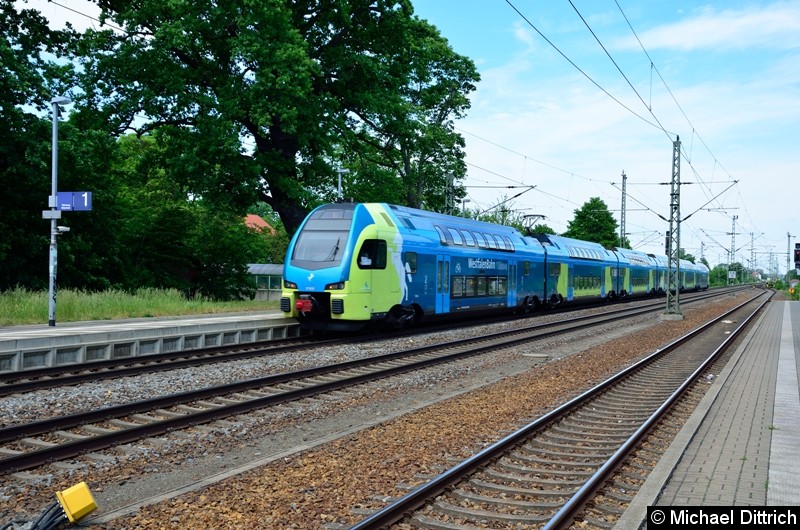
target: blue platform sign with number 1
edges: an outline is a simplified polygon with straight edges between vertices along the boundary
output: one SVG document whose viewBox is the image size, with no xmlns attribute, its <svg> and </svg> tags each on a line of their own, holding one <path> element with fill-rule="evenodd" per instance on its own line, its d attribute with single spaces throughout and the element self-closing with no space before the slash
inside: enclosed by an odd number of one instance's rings
<svg viewBox="0 0 800 530">
<path fill-rule="evenodd" d="M 88 211 L 92 210 L 92 192 L 83 191 L 79 192 L 57 192 L 57 209 L 63 211 Z"/>
</svg>

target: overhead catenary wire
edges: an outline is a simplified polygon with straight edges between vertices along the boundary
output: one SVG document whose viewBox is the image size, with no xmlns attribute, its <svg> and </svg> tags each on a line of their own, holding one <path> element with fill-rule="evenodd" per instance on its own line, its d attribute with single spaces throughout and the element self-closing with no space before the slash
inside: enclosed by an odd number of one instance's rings
<svg viewBox="0 0 800 530">
<path fill-rule="evenodd" d="M 701 189 L 707 200 L 706 205 L 718 199 L 732 187 L 738 183 L 718 160 L 678 102 L 676 96 L 669 87 L 636 33 L 632 25 L 619 4 L 616 0 L 616 4 L 631 31 L 639 43 L 647 58 L 648 64 L 651 69 L 651 90 L 650 103 L 646 102 L 633 85 L 623 70 L 610 54 L 597 35 L 572 1 L 569 3 L 600 46 L 642 103 L 658 124 L 658 128 L 665 132 L 669 137 L 670 133 L 661 123 L 652 104 L 652 71 L 654 70 L 691 128 L 691 135 L 688 152 L 685 143 L 681 143 L 681 156 L 685 160 L 696 179 L 702 184 Z M 725 191 L 716 194 L 712 191 L 711 184 L 716 183 L 712 175 L 710 179 L 704 178 L 693 162 L 692 157 L 693 145 L 695 135 L 702 144 L 713 160 L 713 166 L 712 171 L 716 171 L 717 165 L 729 178 L 725 183 L 731 184 Z M 621 103 L 619 99 L 613 96 L 563 52 L 534 25 L 524 15 L 510 0 L 505 1 L 522 19 L 579 72 L 613 100 L 629 112 L 642 119 L 640 115 L 632 111 L 630 107 Z M 648 124 L 654 125 L 651 121 L 644 119 Z M 630 193 L 625 194 L 630 197 Z"/>
</svg>

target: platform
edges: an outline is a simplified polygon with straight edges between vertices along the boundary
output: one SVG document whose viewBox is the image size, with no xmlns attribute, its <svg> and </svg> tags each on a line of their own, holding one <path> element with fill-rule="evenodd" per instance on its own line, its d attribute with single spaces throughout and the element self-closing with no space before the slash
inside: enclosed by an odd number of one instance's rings
<svg viewBox="0 0 800 530">
<path fill-rule="evenodd" d="M 632 530 L 644 527 L 648 506 L 800 506 L 800 474 L 796 471 L 800 458 L 800 385 L 797 380 L 800 363 L 800 302 L 771 302 L 737 349 L 725 369 L 716 376 L 711 388 L 614 528 L 620 530 Z"/>
<path fill-rule="evenodd" d="M 150 318 L 68 323 L 57 325 L 24 326 L 0 328 L 0 373 L 47 367 L 153 354 L 293 337 L 300 333 L 297 321 L 283 317 L 282 312 L 268 312 L 202 315 L 168 318 Z"/>
</svg>

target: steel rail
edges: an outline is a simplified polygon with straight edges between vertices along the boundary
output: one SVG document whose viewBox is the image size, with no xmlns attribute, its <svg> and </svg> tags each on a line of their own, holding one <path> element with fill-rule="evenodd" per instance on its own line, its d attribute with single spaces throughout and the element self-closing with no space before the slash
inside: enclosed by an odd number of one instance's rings
<svg viewBox="0 0 800 530">
<path fill-rule="evenodd" d="M 457 340 L 445 345 L 449 349 L 470 346 L 467 350 L 458 351 L 376 371 L 321 384 L 317 383 L 309 387 L 213 408 L 109 433 L 96 435 L 80 440 L 0 459 L 0 474 L 28 469 L 50 462 L 71 457 L 179 429 L 210 422 L 214 420 L 367 382 L 495 350 L 499 347 L 508 347 L 531 340 L 530 333 L 556 324 L 537 324 L 523 330 L 504 331 L 481 337 Z M 184 404 L 267 386 L 301 381 L 310 378 L 375 365 L 379 365 L 409 357 L 422 356 L 443 348 L 442 344 L 428 346 L 340 363 L 269 376 L 132 403 L 0 429 L 0 442 L 9 442 L 30 436 Z M 586 326 L 594 326 L 655 311 L 653 309 L 629 308 L 612 315 L 597 315 L 577 317 L 559 323 L 568 327 L 538 334 L 534 338 L 539 339 L 576 330 Z M 486 344 L 478 347 L 471 346 L 476 341 Z M 503 340 L 501 345 L 493 341 Z"/>
<path fill-rule="evenodd" d="M 740 335 L 747 326 L 771 299 L 771 294 L 768 299 L 764 301 L 744 320 L 725 339 L 669 397 L 596 472 L 567 502 L 543 528 L 543 530 L 553 530 L 566 528 L 600 486 L 621 464 L 627 456 L 666 413 L 671 409 L 674 404 L 697 380 L 702 374 Z"/>
<path fill-rule="evenodd" d="M 79 384 L 84 382 L 125 377 L 146 373 L 153 373 L 220 362 L 227 362 L 293 351 L 310 344 L 320 346 L 339 343 L 346 340 L 362 342 L 387 338 L 385 333 L 355 337 L 326 339 L 305 336 L 233 345 L 217 346 L 170 352 L 166 352 L 128 357 L 21 370 L 0 373 L 0 397 L 12 394 Z M 388 337 L 395 338 L 400 335 L 430 332 L 428 328 L 416 329 L 405 332 L 394 332 Z M 722 294 L 720 292 L 710 292 L 691 299 L 687 303 Z M 574 310 L 597 306 L 591 306 L 569 307 Z"/>
<path fill-rule="evenodd" d="M 657 358 L 689 341 L 716 323 L 765 294 L 760 292 L 758 295 L 728 311 L 724 314 L 679 338 L 576 397 L 514 432 L 424 484 L 352 526 L 349 530 L 376 530 L 401 521 L 405 516 L 417 510 L 467 476 L 488 465 L 494 460 L 538 431 L 570 413 L 570 411 L 587 402 L 621 380 Z M 576 499 L 570 503 L 570 510 L 578 503 L 580 499 Z M 733 339 L 729 337 L 726 343 Z"/>
<path fill-rule="evenodd" d="M 443 344 L 436 344 L 373 356 L 350 361 L 261 377 L 243 381 L 109 407 L 88 412 L 50 418 L 26 424 L 0 428 L 0 444 L 27 436 L 35 435 L 88 423 L 126 416 L 151 410 L 217 397 L 222 395 L 251 390 L 261 387 L 280 384 L 406 358 L 446 348 L 456 348 L 469 346 L 478 341 L 495 341 L 560 326 L 568 326 L 567 328 L 541 333 L 535 337 L 538 339 L 573 331 L 587 321 L 592 321 L 590 325 L 594 326 L 653 312 L 657 309 L 648 306 L 644 308 L 628 308 L 601 315 L 586 315 L 549 323 L 541 323 L 517 329 L 497 332 L 480 337 L 460 339 Z M 526 337 L 505 343 L 510 346 L 521 340 L 530 340 Z M 485 352 L 485 347 L 471 350 L 477 354 Z M 446 356 L 441 359 L 451 360 Z"/>
</svg>

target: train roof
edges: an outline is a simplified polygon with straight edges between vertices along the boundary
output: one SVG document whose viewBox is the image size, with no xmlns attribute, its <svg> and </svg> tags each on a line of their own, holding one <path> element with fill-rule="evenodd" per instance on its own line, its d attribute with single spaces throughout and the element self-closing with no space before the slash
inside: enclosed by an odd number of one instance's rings
<svg viewBox="0 0 800 530">
<path fill-rule="evenodd" d="M 549 234 L 535 234 L 534 237 L 541 242 L 544 247 L 551 247 L 562 250 L 568 257 L 608 261 L 609 260 L 616 261 L 616 256 L 602 245 L 595 242 L 589 242 L 557 235 Z"/>
<path fill-rule="evenodd" d="M 658 264 L 658 263 L 654 256 L 637 250 L 618 247 L 614 249 L 619 255 L 623 257 L 632 265 L 650 267 Z"/>
<path fill-rule="evenodd" d="M 431 223 L 429 227 L 436 223 L 457 227 L 464 227 L 479 230 L 490 230 L 499 233 L 503 233 L 507 235 L 515 235 L 521 237 L 521 235 L 517 229 L 509 226 L 496 224 L 478 220 L 439 213 L 402 206 L 387 204 L 380 204 L 393 211 L 398 217 L 412 220 L 415 224 L 414 229 L 419 222 L 421 228 L 426 223 Z"/>
<path fill-rule="evenodd" d="M 444 243 L 457 245 L 462 244 L 462 238 L 473 237 L 480 242 L 483 237 L 498 236 L 507 243 L 500 249 L 513 250 L 518 247 L 526 247 L 526 251 L 544 252 L 541 244 L 538 240 L 523 236 L 516 228 L 473 219 L 433 212 L 402 206 L 381 203 L 377 205 L 386 209 L 396 217 L 400 224 L 401 231 L 415 232 L 420 230 L 438 234 L 438 238 Z"/>
</svg>

